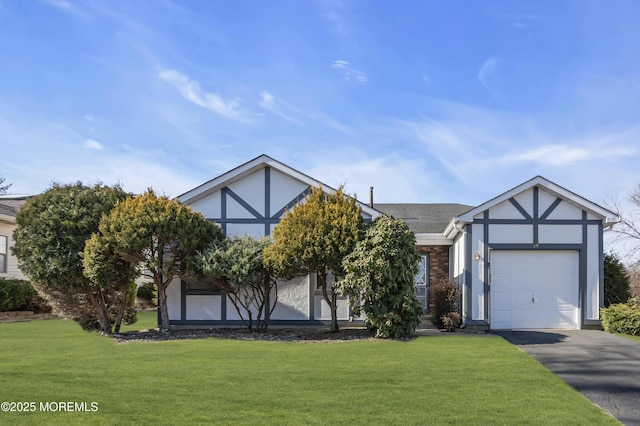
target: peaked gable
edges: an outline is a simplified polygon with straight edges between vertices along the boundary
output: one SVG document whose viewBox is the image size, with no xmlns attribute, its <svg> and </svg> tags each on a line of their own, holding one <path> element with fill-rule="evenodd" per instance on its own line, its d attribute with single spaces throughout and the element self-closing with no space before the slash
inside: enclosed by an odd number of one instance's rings
<svg viewBox="0 0 640 426">
<path fill-rule="evenodd" d="M 285 212 L 304 199 L 312 187 L 322 187 L 325 192 L 334 192 L 334 189 L 266 155 L 262 155 L 177 197 L 178 201 L 202 213 L 206 218 L 218 223 L 228 235 L 240 234 L 259 235 L 269 235 L 274 226 L 278 223 Z M 378 211 L 358 201 L 364 219 L 373 219 L 379 215 Z"/>
<path fill-rule="evenodd" d="M 603 227 L 611 226 L 620 220 L 619 216 L 609 210 L 578 195 L 540 176 L 531 179 L 451 220 L 444 233 L 447 237 L 453 237 L 458 232 L 460 224 L 468 224 L 487 215 L 491 219 L 558 220 L 579 219 L 585 211 L 589 220 L 601 221 Z"/>
</svg>

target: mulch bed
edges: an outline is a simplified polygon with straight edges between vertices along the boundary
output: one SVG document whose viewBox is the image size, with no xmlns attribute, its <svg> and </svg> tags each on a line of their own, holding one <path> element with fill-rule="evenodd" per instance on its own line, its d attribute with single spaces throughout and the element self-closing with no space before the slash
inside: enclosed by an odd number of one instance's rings
<svg viewBox="0 0 640 426">
<path fill-rule="evenodd" d="M 201 330 L 173 330 L 168 333 L 164 333 L 156 329 L 122 333 L 112 336 L 117 343 L 125 343 L 135 341 L 159 341 L 178 340 L 212 338 L 210 337 L 240 340 L 277 341 L 316 342 L 333 343 L 363 340 L 374 340 L 373 335 L 364 328 L 348 327 L 341 328 L 337 333 L 331 333 L 328 328 L 310 327 L 301 327 L 297 328 L 272 328 L 265 332 L 251 332 L 247 329 L 235 328 L 220 328 Z"/>
</svg>

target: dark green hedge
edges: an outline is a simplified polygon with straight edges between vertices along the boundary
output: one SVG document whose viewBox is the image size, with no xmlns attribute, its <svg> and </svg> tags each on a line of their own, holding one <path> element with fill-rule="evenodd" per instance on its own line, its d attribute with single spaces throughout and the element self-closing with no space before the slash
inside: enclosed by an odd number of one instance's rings
<svg viewBox="0 0 640 426">
<path fill-rule="evenodd" d="M 10 279 L 0 278 L 0 312 L 7 311 L 32 310 L 38 312 L 46 312 L 50 311 L 44 300 L 40 298 L 35 290 L 28 281 L 16 279 Z"/>
</svg>

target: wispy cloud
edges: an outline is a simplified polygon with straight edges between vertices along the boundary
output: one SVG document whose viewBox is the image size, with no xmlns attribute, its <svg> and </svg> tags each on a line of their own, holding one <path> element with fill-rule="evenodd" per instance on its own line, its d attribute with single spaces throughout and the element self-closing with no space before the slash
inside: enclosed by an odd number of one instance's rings
<svg viewBox="0 0 640 426">
<path fill-rule="evenodd" d="M 98 150 L 102 150 L 103 146 L 98 141 L 91 139 L 87 139 L 85 140 L 84 141 L 83 146 L 88 149 Z"/>
<path fill-rule="evenodd" d="M 490 85 L 490 81 L 493 77 L 495 73 L 497 66 L 500 62 L 500 58 L 496 57 L 491 57 L 485 61 L 479 69 L 477 77 L 481 84 L 493 95 L 495 95 L 494 91 Z"/>
<path fill-rule="evenodd" d="M 349 61 L 339 60 L 334 60 L 331 65 L 331 68 L 337 71 L 342 74 L 345 79 L 349 81 L 354 81 L 358 83 L 367 83 L 367 75 L 363 72 L 355 69 L 351 67 Z"/>
<path fill-rule="evenodd" d="M 251 120 L 249 113 L 240 104 L 239 99 L 230 100 L 224 99 L 220 94 L 203 92 L 198 82 L 190 79 L 189 77 L 173 69 L 163 69 L 158 72 L 158 78 L 174 86 L 184 98 L 197 105 L 212 111 L 220 115 L 233 120 L 246 122 Z"/>
<path fill-rule="evenodd" d="M 263 108 L 280 117 L 297 124 L 304 124 L 301 120 L 292 116 L 295 115 L 300 115 L 302 112 L 281 99 L 277 98 L 272 94 L 266 91 L 262 91 L 260 94 L 261 99 L 259 105 Z"/>
<path fill-rule="evenodd" d="M 260 92 L 260 100 L 259 105 L 266 110 L 280 117 L 297 124 L 302 125 L 314 123 L 336 130 L 346 134 L 353 135 L 354 131 L 352 129 L 327 115 L 322 113 L 307 112 L 278 97 L 267 91 Z"/>
<path fill-rule="evenodd" d="M 328 22 L 330 31 L 340 38 L 345 38 L 348 34 L 348 26 L 345 21 L 344 17 L 344 12 L 345 2 L 337 0 L 322 0 L 318 3 L 322 10 L 322 17 Z"/>
<path fill-rule="evenodd" d="M 505 156 L 501 158 L 501 162 L 531 162 L 545 165 L 558 166 L 572 165 L 576 163 L 598 159 L 622 157 L 632 156 L 636 154 L 636 150 L 626 147 L 617 147 L 613 146 L 601 149 L 595 149 L 576 146 L 564 145 L 559 144 L 557 145 L 546 145 L 519 153 Z"/>
<path fill-rule="evenodd" d="M 66 0 L 44 0 L 44 4 L 45 3 L 63 12 L 78 18 L 85 19 L 89 17 L 88 13 L 82 10 L 76 5 Z"/>
</svg>

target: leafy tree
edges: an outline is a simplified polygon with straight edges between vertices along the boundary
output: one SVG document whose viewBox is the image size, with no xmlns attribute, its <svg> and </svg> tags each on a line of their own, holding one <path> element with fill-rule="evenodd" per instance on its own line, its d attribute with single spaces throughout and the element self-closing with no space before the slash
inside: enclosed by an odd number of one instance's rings
<svg viewBox="0 0 640 426">
<path fill-rule="evenodd" d="M 107 282 L 97 283 L 84 275 L 82 256 L 86 242 L 98 228 L 100 218 L 111 210 L 117 201 L 126 199 L 128 195 L 118 186 L 111 187 L 102 185 L 86 186 L 79 182 L 69 185 L 54 184 L 42 194 L 31 199 L 18 212 L 16 220 L 17 226 L 14 232 L 15 245 L 12 250 L 18 261 L 19 267 L 31 280 L 32 284 L 58 315 L 76 320 L 86 329 L 92 329 L 97 326 L 104 333 L 111 334 L 111 320 L 108 308 L 115 297 L 107 297 Z"/>
<path fill-rule="evenodd" d="M 273 245 L 265 249 L 264 256 L 265 261 L 275 272 L 278 277 L 288 279 L 309 274 L 316 274 L 325 300 L 331 310 L 331 332 L 338 332 L 337 313 L 337 295 L 335 286 L 328 286 L 327 277 L 331 271 L 337 278 L 345 275 L 342 265 L 343 258 L 352 251 L 363 232 L 364 224 L 359 207 L 354 199 L 344 194 L 342 188 L 332 193 L 326 193 L 320 188 L 312 188 L 310 193 L 303 202 L 296 205 L 293 210 L 286 213 L 273 232 Z"/>
<path fill-rule="evenodd" d="M 238 238 L 229 239 L 210 245 L 205 251 L 194 258 L 195 270 L 207 278 L 224 291 L 233 304 L 242 320 L 246 322 L 250 331 L 254 331 L 253 322 L 255 312 L 255 329 L 263 331 L 268 328 L 270 317 L 277 303 L 277 289 L 276 280 L 263 262 L 263 253 L 266 247 L 272 244 L 270 238 L 263 238 L 259 240 L 246 236 Z"/>
<path fill-rule="evenodd" d="M 376 337 L 397 338 L 407 336 L 414 332 L 421 320 L 422 308 L 416 297 L 415 276 L 418 272 L 419 254 L 416 247 L 415 235 L 410 231 L 405 222 L 386 215 L 377 218 L 372 226 L 367 229 L 364 238 L 356 244 L 355 250 L 344 259 L 344 267 L 347 273 L 344 279 L 337 283 L 343 294 L 347 295 L 356 315 L 365 314 L 365 322 L 368 328 L 375 333 Z"/>
<path fill-rule="evenodd" d="M 110 213 L 102 218 L 99 228 L 102 239 L 107 242 L 116 254 L 128 262 L 139 265 L 146 269 L 157 287 L 162 331 L 169 331 L 169 321 L 166 290 L 174 277 L 185 275 L 189 259 L 213 242 L 224 238 L 221 230 L 198 213 L 165 196 L 158 196 L 150 189 L 142 195 L 119 202 Z"/>
<path fill-rule="evenodd" d="M 0 178 L 0 194 L 5 194 L 12 185 L 13 184 L 9 184 L 3 185 L 5 181 L 5 178 L 1 177 Z"/>
<path fill-rule="evenodd" d="M 604 306 L 607 307 L 613 304 L 622 303 L 626 303 L 631 296 L 630 292 L 629 279 L 626 268 L 615 254 L 610 254 L 604 253 Z"/>
</svg>

